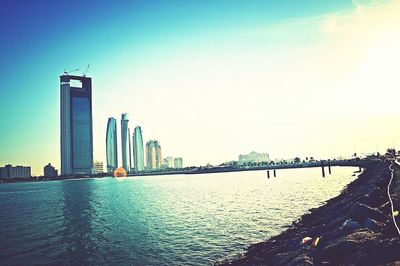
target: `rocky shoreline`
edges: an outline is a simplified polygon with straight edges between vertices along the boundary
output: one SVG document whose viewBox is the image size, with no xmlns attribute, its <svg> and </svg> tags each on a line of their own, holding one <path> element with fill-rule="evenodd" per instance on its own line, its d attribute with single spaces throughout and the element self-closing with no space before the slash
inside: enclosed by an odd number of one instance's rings
<svg viewBox="0 0 400 266">
<path fill-rule="evenodd" d="M 330 265 L 400 265 L 400 237 L 393 223 L 392 213 L 387 191 L 387 186 L 391 176 L 390 162 L 382 161 L 368 167 L 351 183 L 344 189 L 340 195 L 328 201 L 324 206 L 310 210 L 310 213 L 304 215 L 296 221 L 284 232 L 261 243 L 251 245 L 243 256 L 233 261 L 223 262 L 222 265 Z M 390 191 L 394 206 L 394 210 L 400 210 L 400 170 L 399 166 L 395 166 L 394 176 Z M 399 216 L 395 216 L 398 225 L 400 223 Z"/>
</svg>

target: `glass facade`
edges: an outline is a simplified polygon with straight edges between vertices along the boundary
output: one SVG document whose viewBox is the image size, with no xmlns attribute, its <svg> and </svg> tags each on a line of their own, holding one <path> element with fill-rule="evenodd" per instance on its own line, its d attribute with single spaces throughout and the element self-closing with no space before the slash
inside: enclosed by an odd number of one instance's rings
<svg viewBox="0 0 400 266">
<path fill-rule="evenodd" d="M 117 142 L 117 124 L 116 119 L 112 117 L 108 119 L 106 135 L 106 150 L 107 168 L 107 172 L 109 173 L 113 173 L 113 171 L 118 167 L 118 163 Z"/>
<path fill-rule="evenodd" d="M 90 104 L 89 99 L 85 98 L 77 97 L 72 97 L 72 143 L 73 147 L 72 152 L 72 161 L 74 169 L 80 169 L 84 170 L 92 167 L 92 162 L 91 155 L 92 157 L 91 136 L 91 119 Z"/>
<path fill-rule="evenodd" d="M 84 174 L 88 174 L 92 173 L 93 165 L 93 149 L 92 126 L 92 105 L 91 78 L 78 76 L 64 75 L 60 77 L 60 127 L 61 135 L 60 142 L 61 160 L 61 175 Z M 70 85 L 75 84 L 81 85 L 75 87 Z"/>
<path fill-rule="evenodd" d="M 135 170 L 138 171 L 143 171 L 144 169 L 144 155 L 143 144 L 143 140 L 141 128 L 139 126 L 135 128 L 133 136 L 134 154 L 134 162 Z"/>
</svg>

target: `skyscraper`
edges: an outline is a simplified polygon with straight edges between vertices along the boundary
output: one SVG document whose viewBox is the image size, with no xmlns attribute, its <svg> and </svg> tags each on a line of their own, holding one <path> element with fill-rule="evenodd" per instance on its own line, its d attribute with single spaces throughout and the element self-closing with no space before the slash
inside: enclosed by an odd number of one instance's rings
<svg viewBox="0 0 400 266">
<path fill-rule="evenodd" d="M 128 174 L 130 171 L 131 151 L 130 137 L 129 122 L 128 114 L 127 113 L 123 113 L 121 117 L 121 136 L 122 156 L 122 165 L 123 167 L 126 171 Z"/>
<path fill-rule="evenodd" d="M 162 160 L 161 147 L 158 142 L 159 141 L 153 140 L 151 140 L 146 143 L 146 165 L 148 170 L 152 170 L 161 168 Z"/>
<path fill-rule="evenodd" d="M 132 158 L 133 156 L 132 152 L 133 153 L 131 144 L 131 140 L 130 135 L 131 137 L 130 129 L 128 126 L 128 131 L 129 147 L 129 161 L 130 171 L 133 171 L 134 165 Z M 132 144 L 133 146 L 133 143 Z"/>
<path fill-rule="evenodd" d="M 118 167 L 118 163 L 117 142 L 117 123 L 115 118 L 111 117 L 108 120 L 107 126 L 106 137 L 106 150 L 107 168 L 107 172 L 109 173 L 113 173 L 113 171 Z"/>
<path fill-rule="evenodd" d="M 91 78 L 82 76 L 74 76 L 67 74 L 60 76 L 60 122 L 61 170 L 61 174 L 64 175 L 88 173 L 92 173 L 93 161 L 93 148 L 92 125 L 92 82 Z"/>
<path fill-rule="evenodd" d="M 143 171 L 144 169 L 144 157 L 143 144 L 142 131 L 140 126 L 137 126 L 134 130 L 133 138 L 133 142 L 134 150 L 133 149 L 134 155 L 134 162 L 135 170 L 138 171 Z"/>
</svg>

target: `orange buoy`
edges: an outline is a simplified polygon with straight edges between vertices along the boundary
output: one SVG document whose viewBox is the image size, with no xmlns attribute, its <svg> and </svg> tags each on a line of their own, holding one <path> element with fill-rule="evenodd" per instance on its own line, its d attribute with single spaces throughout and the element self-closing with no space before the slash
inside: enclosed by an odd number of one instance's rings
<svg viewBox="0 0 400 266">
<path fill-rule="evenodd" d="M 126 177 L 126 172 L 124 168 L 120 167 L 114 170 L 114 177 Z"/>
</svg>

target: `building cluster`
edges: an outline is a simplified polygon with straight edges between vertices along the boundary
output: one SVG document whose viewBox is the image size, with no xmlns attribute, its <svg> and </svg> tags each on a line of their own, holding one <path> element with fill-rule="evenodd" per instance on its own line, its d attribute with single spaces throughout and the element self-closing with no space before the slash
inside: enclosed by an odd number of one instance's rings
<svg viewBox="0 0 400 266">
<path fill-rule="evenodd" d="M 173 168 L 178 169 L 183 168 L 183 161 L 181 157 L 177 157 L 175 158 L 170 156 L 165 158 L 164 158 L 162 166 L 162 168 L 166 169 L 171 168 Z"/>
<path fill-rule="evenodd" d="M 172 162 L 168 167 L 164 167 L 160 142 L 156 140 L 148 140 L 144 146 L 142 130 L 140 126 L 136 126 L 131 136 L 129 125 L 129 117 L 127 113 L 123 113 L 121 116 L 121 142 L 122 166 L 126 171 L 127 173 L 134 172 L 152 171 L 164 168 L 183 168 L 182 158 L 177 158 L 177 163 Z M 106 150 L 107 172 L 112 173 L 118 166 L 117 127 L 117 120 L 111 116 L 108 120 L 106 132 Z"/>
<path fill-rule="evenodd" d="M 103 173 L 103 162 L 93 162 L 93 137 L 92 114 L 92 79 L 85 76 L 78 76 L 70 75 L 66 72 L 60 78 L 60 118 L 61 140 L 60 144 L 61 148 L 61 175 Z M 140 126 L 135 127 L 132 136 L 129 126 L 129 117 L 127 113 L 123 113 L 121 117 L 121 156 L 122 166 L 127 173 L 132 172 L 150 171 L 154 170 L 161 169 L 163 163 L 160 143 L 155 140 L 151 140 L 146 143 L 146 149 L 144 153 L 144 144 L 142 134 L 142 130 Z M 106 132 L 106 172 L 111 173 L 118 168 L 117 127 L 117 120 L 111 116 L 108 120 Z M 175 167 L 182 167 L 182 159 L 180 158 L 174 166 Z"/>
<path fill-rule="evenodd" d="M 253 163 L 270 162 L 269 154 L 267 153 L 258 153 L 254 151 L 253 151 L 248 154 L 240 155 L 239 154 L 238 162 L 240 166 L 240 164 Z"/>
<path fill-rule="evenodd" d="M 0 178 L 27 178 L 31 177 L 31 167 L 29 166 L 13 166 L 10 164 L 9 164 L 2 167 L 0 167 Z"/>
</svg>

